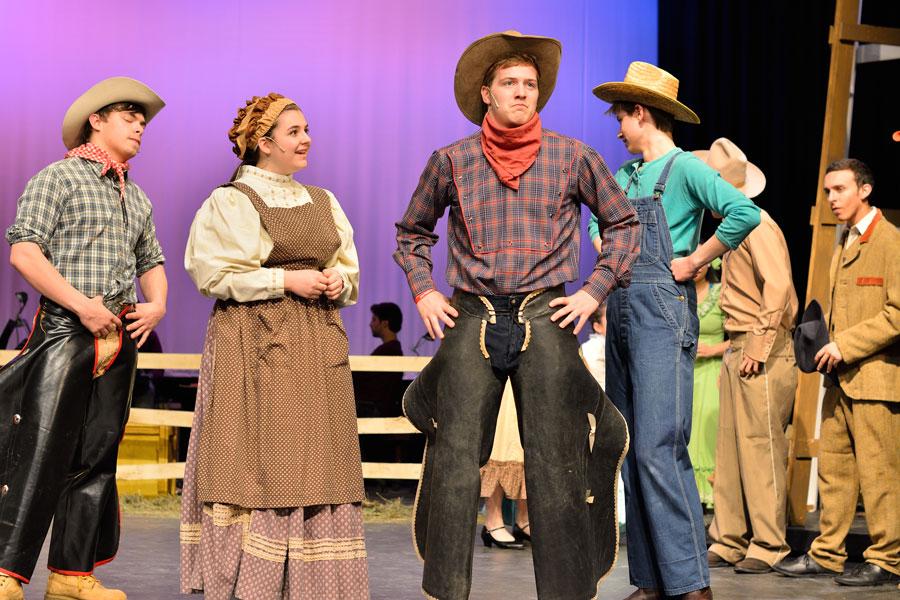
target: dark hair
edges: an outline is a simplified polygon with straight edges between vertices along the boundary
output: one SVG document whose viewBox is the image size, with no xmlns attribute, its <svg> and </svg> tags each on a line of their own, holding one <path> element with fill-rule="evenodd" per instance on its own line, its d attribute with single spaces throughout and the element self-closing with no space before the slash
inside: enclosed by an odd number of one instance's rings
<svg viewBox="0 0 900 600">
<path fill-rule="evenodd" d="M 400 308 L 397 304 L 389 302 L 371 305 L 371 311 L 379 320 L 388 321 L 388 325 L 391 331 L 395 333 L 399 332 L 402 327 L 403 316 Z"/>
<path fill-rule="evenodd" d="M 115 112 L 127 112 L 138 113 L 142 115 L 146 115 L 146 110 L 141 104 L 126 101 L 109 104 L 92 113 L 98 115 L 104 122 L 110 113 Z M 94 131 L 89 119 L 84 123 L 77 145 L 83 145 L 89 141 Z"/>
<path fill-rule="evenodd" d="M 658 130 L 671 135 L 674 130 L 674 119 L 672 115 L 660 109 L 655 108 L 639 102 L 621 101 L 612 102 L 612 104 L 605 114 L 614 115 L 620 110 L 625 112 L 629 115 L 633 115 L 638 104 L 645 108 L 650 114 Z"/>
<path fill-rule="evenodd" d="M 825 172 L 826 174 L 834 171 L 849 170 L 854 173 L 855 180 L 858 187 L 867 184 L 874 188 L 874 177 L 870 168 L 864 163 L 858 159 L 846 158 L 832 162 L 828 165 Z"/>
<path fill-rule="evenodd" d="M 532 66 L 535 70 L 539 80 L 540 76 L 540 70 L 537 59 L 534 55 L 521 52 L 509 52 L 504 54 L 493 63 L 486 71 L 482 83 L 483 86 L 490 87 L 497 71 L 503 68 L 520 65 L 527 65 Z"/>
</svg>

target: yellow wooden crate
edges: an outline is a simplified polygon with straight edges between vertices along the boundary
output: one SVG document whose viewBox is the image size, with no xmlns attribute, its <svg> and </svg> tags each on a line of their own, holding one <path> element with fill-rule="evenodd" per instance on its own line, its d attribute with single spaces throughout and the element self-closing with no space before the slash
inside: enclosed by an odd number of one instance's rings
<svg viewBox="0 0 900 600">
<path fill-rule="evenodd" d="M 177 428 L 165 426 L 139 425 L 126 425 L 125 434 L 119 446 L 118 465 L 169 463 L 177 458 Z M 117 481 L 119 495 L 139 495 L 150 497 L 175 493 L 175 479 L 145 480 Z"/>
</svg>

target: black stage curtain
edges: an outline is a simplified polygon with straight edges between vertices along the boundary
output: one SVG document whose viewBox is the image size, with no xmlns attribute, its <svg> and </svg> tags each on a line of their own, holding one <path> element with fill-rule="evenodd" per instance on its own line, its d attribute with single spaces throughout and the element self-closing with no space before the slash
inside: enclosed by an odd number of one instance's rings
<svg viewBox="0 0 900 600">
<path fill-rule="evenodd" d="M 740 0 L 733 2 L 711 1 L 659 0 L 659 65 L 680 79 L 679 98 L 699 114 L 701 125 L 676 124 L 676 143 L 685 150 L 708 148 L 718 136 L 734 140 L 767 176 L 767 188 L 755 201 L 773 217 L 783 230 L 791 252 L 794 282 L 802 305 L 804 304 L 811 241 L 810 212 L 816 198 L 830 55 L 828 32 L 834 17 L 834 0 Z M 900 3 L 896 0 L 866 1 L 862 21 L 886 26 L 884 15 L 895 15 Z M 885 117 L 885 135 L 899 128 L 896 94 L 887 95 L 882 84 L 883 101 L 890 102 L 893 110 L 882 112 L 876 107 L 862 110 L 858 101 L 854 112 Z M 876 185 L 894 174 L 859 148 L 861 159 L 869 158 L 875 171 Z M 885 195 L 876 191 L 876 204 L 886 206 Z M 856 119 L 853 128 L 866 126 Z"/>
</svg>

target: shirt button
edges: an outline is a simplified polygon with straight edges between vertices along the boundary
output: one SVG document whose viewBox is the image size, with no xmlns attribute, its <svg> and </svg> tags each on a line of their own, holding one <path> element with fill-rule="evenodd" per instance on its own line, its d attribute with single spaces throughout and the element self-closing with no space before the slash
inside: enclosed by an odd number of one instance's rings
<svg viewBox="0 0 900 600">
<path fill-rule="evenodd" d="M 22 420 L 21 415 L 15 413 L 12 419 L 12 423 L 17 426 L 21 421 Z"/>
</svg>

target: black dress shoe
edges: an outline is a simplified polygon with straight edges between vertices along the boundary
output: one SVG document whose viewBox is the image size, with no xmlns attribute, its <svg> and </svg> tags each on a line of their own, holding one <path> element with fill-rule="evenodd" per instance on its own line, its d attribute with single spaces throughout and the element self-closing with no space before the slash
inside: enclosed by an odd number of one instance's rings
<svg viewBox="0 0 900 600">
<path fill-rule="evenodd" d="M 900 575 L 894 574 L 871 563 L 866 562 L 857 566 L 850 571 L 838 576 L 834 578 L 835 582 L 841 585 L 850 586 L 876 586 L 886 584 L 894 584 L 900 582 Z"/>
<path fill-rule="evenodd" d="M 500 541 L 493 537 L 492 532 L 503 529 L 503 526 L 490 530 L 489 531 L 484 525 L 481 531 L 481 537 L 485 546 L 490 547 L 494 545 L 501 549 L 513 549 L 520 550 L 524 548 L 524 544 L 518 541 L 508 542 Z"/>
<path fill-rule="evenodd" d="M 529 527 L 529 524 L 527 523 L 522 527 L 519 526 L 518 523 L 514 523 L 512 534 L 517 542 L 527 542 L 531 543 L 531 537 L 530 533 L 525 533 L 525 528 Z"/>
<path fill-rule="evenodd" d="M 763 574 L 772 571 L 772 567 L 767 563 L 759 559 L 751 558 L 746 558 L 734 564 L 734 572 L 740 574 Z"/>
<path fill-rule="evenodd" d="M 798 557 L 786 558 L 771 567 L 772 569 L 780 574 L 791 577 L 809 577 L 830 575 L 828 576 L 840 575 L 840 573 L 826 568 L 820 565 L 806 553 Z"/>
</svg>

